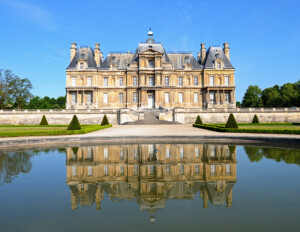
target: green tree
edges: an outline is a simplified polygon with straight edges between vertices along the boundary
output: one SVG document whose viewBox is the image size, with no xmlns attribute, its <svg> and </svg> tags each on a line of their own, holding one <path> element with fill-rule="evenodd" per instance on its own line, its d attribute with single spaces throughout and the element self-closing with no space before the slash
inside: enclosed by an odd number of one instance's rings
<svg viewBox="0 0 300 232">
<path fill-rule="evenodd" d="M 253 118 L 252 123 L 257 124 L 255 123 L 259 123 L 259 120 L 257 115 L 255 114 Z"/>
<path fill-rule="evenodd" d="M 30 91 L 33 88 L 31 82 L 28 78 L 24 78 L 22 79 L 18 77 L 17 77 L 14 79 L 14 83 L 12 87 L 12 97 L 14 100 L 14 107 L 20 109 L 26 108 L 26 106 L 29 100 L 32 96 L 32 95 Z"/>
<path fill-rule="evenodd" d="M 263 103 L 261 97 L 261 89 L 256 85 L 252 86 L 251 84 L 246 91 L 245 96 L 244 94 L 243 100 L 241 106 L 244 107 L 262 107 L 263 105 Z"/>
<path fill-rule="evenodd" d="M 280 89 L 278 85 L 276 85 L 273 87 L 264 89 L 262 92 L 261 96 L 263 103 L 264 106 L 267 107 L 277 107 L 282 106 L 282 103 L 280 93 Z"/>
<path fill-rule="evenodd" d="M 107 117 L 106 114 L 105 114 L 101 123 L 101 126 L 108 125 L 109 125 L 109 122 Z"/>
<path fill-rule="evenodd" d="M 203 123 L 199 115 L 198 115 L 196 119 L 195 124 L 202 125 Z"/>
<path fill-rule="evenodd" d="M 241 107 L 241 102 L 239 101 L 237 101 L 236 104 L 237 107 Z"/>
<path fill-rule="evenodd" d="M 62 97 L 58 97 L 56 101 L 60 108 L 63 109 L 65 108 L 66 98 L 65 96 L 60 96 Z"/>
<path fill-rule="evenodd" d="M 43 115 L 41 120 L 40 125 L 48 125 L 48 122 L 45 116 L 46 115 Z"/>
<path fill-rule="evenodd" d="M 293 84 L 289 83 L 285 83 L 280 89 L 281 92 L 282 106 L 287 107 L 297 106 L 297 104 L 299 101 L 299 95 L 298 91 Z"/>
<path fill-rule="evenodd" d="M 79 121 L 76 115 L 74 115 L 67 129 L 68 130 L 80 130 L 81 128 Z"/>
<path fill-rule="evenodd" d="M 229 116 L 228 120 L 225 126 L 227 128 L 238 128 L 238 125 L 235 118 L 233 114 L 231 113 Z"/>
</svg>

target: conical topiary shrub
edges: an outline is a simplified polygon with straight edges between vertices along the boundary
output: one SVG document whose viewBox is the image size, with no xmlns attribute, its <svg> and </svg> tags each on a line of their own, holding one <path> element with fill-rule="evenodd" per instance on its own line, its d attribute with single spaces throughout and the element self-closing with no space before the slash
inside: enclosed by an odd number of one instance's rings
<svg viewBox="0 0 300 232">
<path fill-rule="evenodd" d="M 199 115 L 198 115 L 196 119 L 195 124 L 202 125 L 203 123 Z"/>
<path fill-rule="evenodd" d="M 231 113 L 229 116 L 228 120 L 225 127 L 228 128 L 238 128 L 238 127 L 237 123 L 233 114 Z"/>
<path fill-rule="evenodd" d="M 259 120 L 257 115 L 255 114 L 253 118 L 252 123 L 259 123 Z"/>
<path fill-rule="evenodd" d="M 45 115 L 43 115 L 41 120 L 40 125 L 48 125 L 47 119 L 46 119 Z"/>
<path fill-rule="evenodd" d="M 109 125 L 109 122 L 107 117 L 106 114 L 105 114 L 101 123 L 101 126 L 108 125 Z"/>
<path fill-rule="evenodd" d="M 71 122 L 70 123 L 67 130 L 80 130 L 81 128 L 80 124 L 76 115 L 74 115 Z"/>
</svg>

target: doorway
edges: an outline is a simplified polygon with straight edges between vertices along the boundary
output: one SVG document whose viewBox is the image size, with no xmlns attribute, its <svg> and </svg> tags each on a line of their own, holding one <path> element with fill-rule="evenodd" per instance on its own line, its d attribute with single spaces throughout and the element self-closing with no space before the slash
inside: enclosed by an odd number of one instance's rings
<svg viewBox="0 0 300 232">
<path fill-rule="evenodd" d="M 155 101 L 154 103 L 155 98 L 154 100 L 154 94 L 152 93 L 148 93 L 148 108 L 154 108 L 155 106 Z"/>
</svg>

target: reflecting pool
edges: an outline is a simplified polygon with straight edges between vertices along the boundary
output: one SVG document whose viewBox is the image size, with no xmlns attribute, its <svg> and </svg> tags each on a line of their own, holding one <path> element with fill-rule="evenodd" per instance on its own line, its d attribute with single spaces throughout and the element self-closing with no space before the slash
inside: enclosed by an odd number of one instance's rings
<svg viewBox="0 0 300 232">
<path fill-rule="evenodd" d="M 38 148 L 29 150 L 1 151 L 0 156 L 0 231 L 300 231 L 299 215 L 300 209 L 300 150 L 262 146 L 251 146 L 197 143 L 199 144 L 148 144 L 63 146 L 55 148 Z"/>
</svg>

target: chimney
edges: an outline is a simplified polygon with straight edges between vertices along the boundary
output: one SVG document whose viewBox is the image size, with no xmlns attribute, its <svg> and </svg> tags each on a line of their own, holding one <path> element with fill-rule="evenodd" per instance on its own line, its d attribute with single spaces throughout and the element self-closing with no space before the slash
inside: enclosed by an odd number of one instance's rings
<svg viewBox="0 0 300 232">
<path fill-rule="evenodd" d="M 77 50 L 77 44 L 75 43 L 71 43 L 71 47 L 70 52 L 71 50 L 70 57 L 70 61 L 72 61 L 76 54 Z"/>
<path fill-rule="evenodd" d="M 230 52 L 229 43 L 224 43 L 223 46 L 224 44 L 224 48 L 223 49 L 225 54 L 229 61 L 230 61 Z"/>
<path fill-rule="evenodd" d="M 94 53 L 95 57 L 95 61 L 97 65 L 98 68 L 100 65 L 100 45 L 101 44 L 97 43 L 95 45 Z"/>
<path fill-rule="evenodd" d="M 206 54 L 205 43 L 201 43 L 201 64 L 202 66 L 206 57 Z"/>
</svg>

